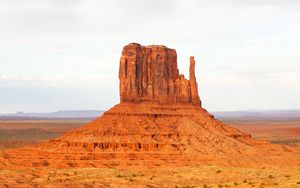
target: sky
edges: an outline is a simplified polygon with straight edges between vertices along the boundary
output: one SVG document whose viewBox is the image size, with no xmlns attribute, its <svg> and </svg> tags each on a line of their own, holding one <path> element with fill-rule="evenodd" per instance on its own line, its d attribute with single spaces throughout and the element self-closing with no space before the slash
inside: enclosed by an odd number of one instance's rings
<svg viewBox="0 0 300 188">
<path fill-rule="evenodd" d="M 0 113 L 11 113 L 19 111 L 30 112 L 50 112 L 60 110 L 106 110 L 119 102 L 119 87 L 118 72 L 119 60 L 123 46 L 134 41 L 143 45 L 160 44 L 176 49 L 177 53 L 180 72 L 188 76 L 189 56 L 194 55 L 196 60 L 196 74 L 200 95 L 204 108 L 210 111 L 227 111 L 257 109 L 300 109 L 300 0 L 150 0 L 6 0 L 0 0 Z"/>
</svg>

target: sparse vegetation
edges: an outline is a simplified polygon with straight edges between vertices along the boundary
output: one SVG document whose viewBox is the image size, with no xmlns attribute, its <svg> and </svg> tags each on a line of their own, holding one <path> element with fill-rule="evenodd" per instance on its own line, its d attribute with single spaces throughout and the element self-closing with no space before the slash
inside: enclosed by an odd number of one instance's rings
<svg viewBox="0 0 300 188">
<path fill-rule="evenodd" d="M 281 169 L 277 171 L 268 169 L 260 170 L 262 169 L 254 169 L 229 167 L 207 166 L 203 166 L 199 167 L 181 168 L 182 167 L 174 168 L 160 168 L 148 170 L 138 171 L 134 169 L 92 168 L 77 168 L 50 170 L 41 172 L 37 169 L 31 170 L 30 169 L 14 171 L 15 170 L 7 171 L 0 171 L 0 183 L 3 182 L 5 177 L 13 177 L 18 177 L 18 182 L 37 184 L 41 183 L 50 184 L 54 184 L 67 183 L 75 186 L 75 185 L 94 182 L 95 185 L 103 185 L 104 182 L 106 186 L 118 187 L 120 184 L 129 185 L 141 184 L 141 182 L 156 187 L 160 187 L 163 179 L 163 181 L 174 182 L 173 187 L 194 187 L 186 184 L 193 182 L 193 185 L 202 185 L 203 188 L 216 187 L 242 187 L 244 186 L 240 184 L 245 182 L 244 187 L 260 187 L 260 188 L 267 187 L 266 184 L 274 186 L 279 185 L 275 183 L 280 181 L 280 185 L 285 185 L 285 180 L 289 183 L 294 182 L 295 187 L 300 184 L 296 174 L 300 174 L 300 168 L 290 169 L 292 168 Z M 208 184 L 203 184 L 203 179 L 199 178 L 199 174 L 203 177 Z M 227 173 L 220 173 L 217 177 L 215 172 L 219 170 Z M 270 179 L 267 177 L 271 174 L 273 183 L 270 184 Z M 261 179 L 257 178 L 258 174 L 266 178 Z M 290 175 L 290 179 L 285 178 L 287 172 Z M 244 178 L 242 182 L 237 182 L 242 178 Z M 24 178 L 32 179 L 30 182 Z M 224 178 L 228 180 L 228 182 L 224 182 Z M 38 176 L 35 174 L 44 174 Z M 178 178 L 179 174 L 182 178 Z"/>
<path fill-rule="evenodd" d="M 179 167 L 156 167 L 152 169 L 120 169 L 113 166 L 105 168 L 82 168 L 58 169 L 54 170 L 47 167 L 43 169 L 34 168 L 30 169 L 14 170 L 4 170 L 0 171 L 0 186 L 5 182 L 18 182 L 24 184 L 36 185 L 43 184 L 70 184 L 70 187 L 83 184 L 92 186 L 92 185 L 100 187 L 104 185 L 108 187 L 117 187 L 122 184 L 129 185 L 139 184 L 144 181 L 148 185 L 152 185 L 155 187 L 160 187 L 163 180 L 164 181 L 174 182 L 171 186 L 176 187 L 191 187 L 190 184 L 195 185 L 202 185 L 203 188 L 215 187 L 219 185 L 223 187 L 233 186 L 242 187 L 248 187 L 253 186 L 262 188 L 271 186 L 275 187 L 279 185 L 284 187 L 296 187 L 300 185 L 299 175 L 300 173 L 300 168 L 296 167 L 292 168 L 273 169 L 268 166 L 259 168 L 227 167 L 209 165 L 205 166 L 183 168 Z M 0 147 L 5 149 L 22 146 L 33 142 L 15 143 L 17 142 L 3 142 L 3 139 L 0 143 Z M 48 122 L 44 121 L 43 127 L 49 129 L 58 129 L 54 122 Z M 56 124 L 60 126 L 59 132 L 60 131 L 66 130 L 67 126 L 73 126 L 69 123 L 64 125 L 60 122 Z M 34 125 L 28 125 L 30 128 L 38 126 L 38 122 L 33 122 Z M 32 130 L 23 132 L 25 134 L 32 133 Z M 21 139 L 26 139 L 27 136 L 21 136 Z M 225 178 L 229 182 L 224 182 Z M 79 125 L 79 121 L 75 126 Z M 9 139 L 9 136 L 4 137 Z M 0 127 L 1 129 L 1 120 L 0 122 Z M 11 126 L 12 122 L 8 125 Z M 3 121 L 2 126 L 4 126 Z"/>
<path fill-rule="evenodd" d="M 79 120 L 49 120 L 51 119 L 43 120 L 29 119 L 25 120 L 11 119 L 9 121 L 5 120 L 0 120 L 0 150 L 2 150 L 21 147 L 34 144 L 42 140 L 46 140 L 51 139 L 57 137 L 61 135 L 65 132 L 70 129 L 77 128 L 87 121 Z"/>
<path fill-rule="evenodd" d="M 153 180 L 155 177 L 153 174 L 150 178 L 150 180 Z"/>
<path fill-rule="evenodd" d="M 125 177 L 121 175 L 122 174 L 118 174 L 114 177 L 121 178 Z"/>
</svg>

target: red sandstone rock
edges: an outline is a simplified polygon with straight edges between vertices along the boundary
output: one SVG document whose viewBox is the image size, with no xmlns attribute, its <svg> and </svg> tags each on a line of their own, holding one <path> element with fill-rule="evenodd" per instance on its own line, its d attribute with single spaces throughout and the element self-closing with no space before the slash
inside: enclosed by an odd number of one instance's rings
<svg viewBox="0 0 300 188">
<path fill-rule="evenodd" d="M 152 166 L 168 165 L 175 166 L 180 166 L 208 164 L 257 166 L 262 165 L 287 165 L 287 160 L 290 165 L 300 164 L 300 153 L 295 148 L 271 144 L 265 141 L 255 140 L 249 135 L 227 125 L 217 120 L 204 109 L 202 108 L 198 93 L 195 75 L 195 62 L 193 57 L 190 58 L 190 71 L 189 80 L 185 79 L 183 75 L 178 75 L 176 51 L 163 46 L 149 46 L 145 47 L 138 44 L 130 44 L 124 47 L 120 63 L 120 93 L 121 103 L 113 107 L 102 115 L 81 128 L 70 131 L 58 138 L 35 146 L 7 151 L 0 155 L 0 169 L 32 167 L 88 167 L 127 166 L 133 165 Z"/>
<path fill-rule="evenodd" d="M 120 98 L 121 102 L 155 102 L 163 104 L 186 103 L 191 103 L 200 106 L 201 104 L 198 93 L 197 84 L 195 74 L 195 62 L 193 57 L 190 58 L 190 80 L 185 79 L 183 75 L 179 75 L 177 64 L 177 55 L 175 49 L 170 49 L 164 46 L 158 46 L 154 45 L 150 46 L 144 46 L 135 43 L 131 43 L 123 48 L 122 55 L 120 61 L 119 80 L 120 78 Z"/>
<path fill-rule="evenodd" d="M 201 103 L 198 93 L 198 86 L 196 81 L 195 72 L 195 61 L 193 56 L 191 56 L 190 59 L 190 69 L 189 71 L 190 75 L 189 79 L 191 91 L 191 100 L 192 104 L 196 105 L 200 105 L 201 107 Z"/>
</svg>

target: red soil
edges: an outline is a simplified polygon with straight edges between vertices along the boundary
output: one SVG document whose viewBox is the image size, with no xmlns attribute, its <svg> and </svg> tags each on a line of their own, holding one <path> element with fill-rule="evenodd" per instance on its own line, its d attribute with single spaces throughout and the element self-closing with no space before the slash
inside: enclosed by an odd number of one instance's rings
<svg viewBox="0 0 300 188">
<path fill-rule="evenodd" d="M 271 144 L 267 142 L 255 140 L 250 136 L 215 119 L 208 113 L 203 108 L 191 105 L 157 105 L 146 103 L 133 104 L 131 103 L 122 103 L 114 107 L 108 111 L 102 116 L 87 124 L 79 129 L 70 131 L 58 138 L 50 141 L 33 146 L 12 150 L 5 151 L 0 159 L 0 164 L 1 168 L 21 168 L 25 166 L 32 167 L 82 167 L 129 166 L 133 165 L 154 166 L 169 165 L 184 166 L 206 164 L 223 165 L 246 166 L 281 165 L 294 165 L 299 163 L 299 152 L 295 149 L 291 147 Z"/>
</svg>

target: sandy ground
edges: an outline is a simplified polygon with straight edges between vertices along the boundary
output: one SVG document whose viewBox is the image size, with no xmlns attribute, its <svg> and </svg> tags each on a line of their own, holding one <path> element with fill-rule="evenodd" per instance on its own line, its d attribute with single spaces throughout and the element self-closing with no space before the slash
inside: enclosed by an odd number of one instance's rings
<svg viewBox="0 0 300 188">
<path fill-rule="evenodd" d="M 246 120 L 244 119 L 236 120 L 228 119 L 230 120 L 225 120 L 225 122 L 244 132 L 246 132 L 250 134 L 254 137 L 258 139 L 265 140 L 267 140 L 273 143 L 278 144 L 295 145 L 299 145 L 300 143 L 300 120 L 276 120 L 278 119 L 270 120 Z"/>
<path fill-rule="evenodd" d="M 68 130 L 80 127 L 89 120 L 75 119 L 69 119 L 65 120 L 61 119 L 51 119 L 43 120 L 27 119 L 23 120 L 15 119 L 8 119 L 6 120 L 0 120 L 0 150 L 16 148 L 36 143 L 40 141 L 46 140 L 58 137 L 64 133 Z"/>
<path fill-rule="evenodd" d="M 129 187 L 215 187 L 289 187 L 293 188 L 300 187 L 300 168 L 281 168 L 279 167 L 254 169 L 252 168 L 228 167 L 214 166 L 201 166 L 197 167 L 183 167 L 173 168 L 169 167 L 165 168 L 143 169 L 136 169 L 132 168 L 126 169 L 104 168 L 82 168 L 60 169 L 27 169 L 15 171 L 13 170 L 0 170 L 0 182 L 3 187 L 7 185 L 14 186 L 18 186 L 21 184 L 30 186 L 49 187 L 49 186 L 60 187 Z"/>
<path fill-rule="evenodd" d="M 0 187 L 130 187 L 230 187 L 288 187 L 295 188 L 300 187 L 300 167 L 270 167 L 250 168 L 238 167 L 216 166 L 196 166 L 192 167 L 163 167 L 141 169 L 131 168 L 122 169 L 112 168 L 69 168 L 65 169 L 37 168 L 25 168 L 21 170 L 10 170 L 0 169 Z M 26 122 L 0 121 L 0 148 L 3 149 L 18 147 L 47 138 L 55 137 L 62 134 L 67 130 L 78 127 L 84 123 L 83 121 L 76 122 L 64 121 L 27 121 Z M 242 130 L 251 134 L 255 137 L 261 139 L 266 139 L 279 144 L 299 145 L 298 139 L 300 138 L 300 121 L 287 122 L 269 121 L 258 122 L 256 121 L 231 121 L 230 124 Z M 38 134 L 30 139 L 26 139 L 32 135 L 32 128 L 40 130 Z"/>
</svg>

